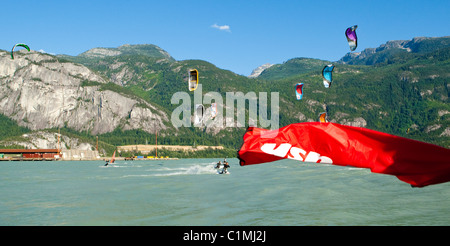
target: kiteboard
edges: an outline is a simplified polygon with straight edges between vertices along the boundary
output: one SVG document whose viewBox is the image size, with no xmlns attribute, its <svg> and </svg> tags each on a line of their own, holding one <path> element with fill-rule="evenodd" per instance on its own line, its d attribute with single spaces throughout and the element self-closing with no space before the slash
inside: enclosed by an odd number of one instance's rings
<svg viewBox="0 0 450 246">
<path fill-rule="evenodd" d="M 217 173 L 220 174 L 230 174 L 230 172 L 229 171 L 223 172 L 223 170 L 217 170 Z"/>
</svg>

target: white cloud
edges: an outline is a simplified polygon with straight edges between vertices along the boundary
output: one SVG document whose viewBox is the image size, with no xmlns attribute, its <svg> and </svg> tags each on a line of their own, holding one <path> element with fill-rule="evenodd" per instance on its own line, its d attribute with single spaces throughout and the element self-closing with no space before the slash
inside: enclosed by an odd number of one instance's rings
<svg viewBox="0 0 450 246">
<path fill-rule="evenodd" d="M 230 26 L 228 25 L 224 25 L 220 26 L 216 24 L 214 24 L 210 27 L 223 31 L 231 32 Z"/>
</svg>

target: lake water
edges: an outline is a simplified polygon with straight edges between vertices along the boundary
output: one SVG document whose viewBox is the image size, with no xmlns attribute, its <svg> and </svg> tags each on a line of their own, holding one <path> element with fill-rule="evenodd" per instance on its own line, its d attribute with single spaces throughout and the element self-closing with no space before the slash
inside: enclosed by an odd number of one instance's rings
<svg viewBox="0 0 450 246">
<path fill-rule="evenodd" d="M 219 159 L 182 159 L 178 160 L 122 161 L 105 167 L 103 161 L 9 162 L 0 162 L 0 225 L 147 225 L 160 226 L 164 225 L 185 226 L 252 226 L 351 225 L 450 225 L 450 182 L 421 188 L 413 188 L 393 176 L 373 173 L 365 169 L 299 162 L 291 160 L 241 167 L 236 159 L 230 159 L 230 175 L 219 175 L 213 166 Z"/>
</svg>

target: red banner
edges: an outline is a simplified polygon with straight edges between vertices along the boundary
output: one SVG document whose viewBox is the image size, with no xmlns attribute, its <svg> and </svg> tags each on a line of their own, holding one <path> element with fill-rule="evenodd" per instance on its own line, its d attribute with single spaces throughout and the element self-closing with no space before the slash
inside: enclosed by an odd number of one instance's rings
<svg viewBox="0 0 450 246">
<path fill-rule="evenodd" d="M 368 168 L 374 173 L 378 173 L 394 175 L 399 179 L 416 187 L 421 187 L 450 181 L 450 149 L 422 142 L 380 132 L 364 128 L 347 126 L 333 123 L 308 122 L 294 124 L 275 130 L 271 130 L 249 127 L 243 138 L 244 142 L 238 153 L 241 166 L 275 161 L 283 159 L 293 159 L 306 162 L 321 163 L 326 163 L 335 165 Z"/>
</svg>

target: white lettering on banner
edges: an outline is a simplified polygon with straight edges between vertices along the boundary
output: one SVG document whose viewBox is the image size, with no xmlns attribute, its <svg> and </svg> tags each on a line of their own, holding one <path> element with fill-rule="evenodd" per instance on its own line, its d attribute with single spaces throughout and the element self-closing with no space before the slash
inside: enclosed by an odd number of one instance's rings
<svg viewBox="0 0 450 246">
<path fill-rule="evenodd" d="M 303 161 L 305 162 L 324 163 L 332 164 L 333 162 L 331 158 L 324 156 L 322 156 L 318 153 L 311 151 L 308 152 L 300 148 L 296 147 L 292 147 L 292 144 L 286 143 L 281 144 L 276 148 L 276 143 L 266 143 L 261 147 L 261 151 L 265 153 L 285 158 L 287 154 L 287 159 L 293 159 Z M 289 156 L 288 154 L 289 151 Z"/>
<path fill-rule="evenodd" d="M 306 155 L 307 154 L 305 150 L 296 147 L 292 147 L 290 150 L 290 153 L 292 156 L 293 157 L 289 156 L 286 158 L 293 159 L 303 161 Z"/>
<path fill-rule="evenodd" d="M 285 157 L 287 153 L 291 147 L 291 145 L 287 143 L 283 144 L 282 144 L 276 149 L 275 150 L 276 144 L 264 144 L 261 148 L 262 151 L 266 153 L 281 157 Z"/>
</svg>

